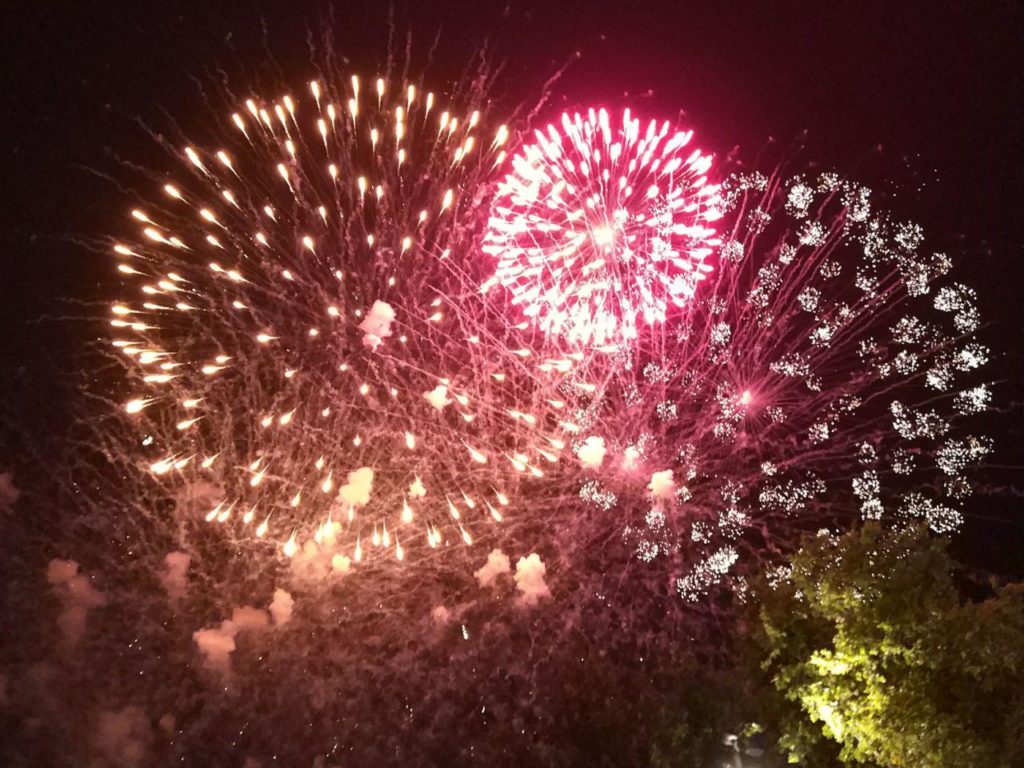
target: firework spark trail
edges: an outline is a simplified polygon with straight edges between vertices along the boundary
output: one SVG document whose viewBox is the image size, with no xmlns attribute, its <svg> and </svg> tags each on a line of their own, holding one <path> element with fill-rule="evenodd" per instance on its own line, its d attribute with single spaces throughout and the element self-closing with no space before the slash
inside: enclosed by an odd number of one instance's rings
<svg viewBox="0 0 1024 768">
<path fill-rule="evenodd" d="M 465 113 L 448 110 L 415 85 L 351 79 L 344 83 L 311 82 L 308 95 L 265 103 L 252 99 L 231 116 L 230 149 L 181 148 L 187 174 L 164 185 L 167 202 L 131 211 L 141 235 L 114 243 L 120 271 L 140 284 L 141 297 L 114 304 L 112 324 L 120 333 L 113 343 L 129 360 L 129 376 L 140 392 L 124 405 L 149 447 L 148 472 L 177 488 L 182 504 L 210 502 L 201 512 L 210 524 L 244 528 L 281 545 L 285 554 L 318 567 L 343 570 L 377 550 L 404 560 L 412 539 L 432 548 L 453 541 L 472 543 L 474 530 L 501 521 L 520 477 L 543 477 L 541 466 L 557 461 L 562 442 L 545 417 L 551 409 L 534 383 L 524 389 L 524 362 L 533 352 L 515 338 L 526 326 L 511 327 L 481 300 L 465 262 L 487 203 L 485 178 L 504 160 L 505 126 L 485 134 L 479 93 L 471 93 Z"/>
</svg>

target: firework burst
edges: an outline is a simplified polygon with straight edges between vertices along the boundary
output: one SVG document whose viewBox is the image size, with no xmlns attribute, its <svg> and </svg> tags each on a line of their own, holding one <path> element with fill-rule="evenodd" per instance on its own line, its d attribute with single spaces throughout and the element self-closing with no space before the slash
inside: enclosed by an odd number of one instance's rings
<svg viewBox="0 0 1024 768">
<path fill-rule="evenodd" d="M 496 274 L 482 287 L 485 291 L 502 284 L 511 294 L 513 303 L 543 331 L 581 344 L 629 341 L 638 337 L 638 324 L 662 323 L 671 309 L 684 306 L 712 266 L 706 261 L 719 241 L 710 225 L 718 217 L 717 186 L 707 183 L 711 157 L 689 146 L 693 132 L 672 130 L 667 122 L 650 121 L 645 128 L 626 109 L 620 126 L 613 126 L 606 110 L 591 110 L 584 116 L 563 114 L 560 131 L 554 124 L 535 132 L 536 143 L 524 146 L 511 161 L 512 169 L 499 186 L 483 251 L 496 259 Z"/>
<path fill-rule="evenodd" d="M 938 532 L 957 528 L 969 469 L 990 451 L 989 441 L 960 425 L 986 407 L 991 393 L 978 374 L 989 353 L 974 337 L 980 320 L 971 289 L 946 280 L 950 259 L 923 251 L 922 230 L 879 212 L 869 190 L 830 173 L 814 178 L 749 175 L 709 181 L 710 157 L 688 147 L 691 135 L 652 122 L 644 131 L 628 111 L 617 129 L 602 110 L 564 119 L 505 160 L 506 128 L 490 129 L 476 93 L 459 112 L 443 108 L 414 84 L 312 83 L 303 100 L 248 101 L 229 123 L 234 150 L 181 148 L 186 179 L 165 182 L 166 205 L 132 211 L 142 235 L 113 246 L 142 295 L 115 305 L 113 323 L 137 394 L 124 406 L 146 439 L 145 469 L 191 512 L 232 534 L 270 542 L 293 562 L 321 575 L 369 558 L 416 559 L 448 544 L 468 543 L 504 518 L 522 480 L 532 479 L 519 546 L 553 545 L 564 563 L 617 535 L 641 561 L 667 563 L 680 595 L 694 601 L 717 583 L 788 548 L 801 532 L 855 518 L 924 519 Z M 477 260 L 480 249 L 495 261 L 490 276 Z"/>
<path fill-rule="evenodd" d="M 577 391 L 574 418 L 585 438 L 574 445 L 593 475 L 581 486 L 582 501 L 625 520 L 625 540 L 642 561 L 670 561 L 680 595 L 695 601 L 731 573 L 743 575 L 742 562 L 761 563 L 796 543 L 800 533 L 857 519 L 923 520 L 938 533 L 952 533 L 962 522 L 961 502 L 972 491 L 967 474 L 992 449 L 989 439 L 970 430 L 971 417 L 987 408 L 991 390 L 978 376 L 990 353 L 976 338 L 980 320 L 973 290 L 948 279 L 951 259 L 925 250 L 922 230 L 877 210 L 870 190 L 829 173 L 812 178 L 753 175 L 726 178 L 718 202 L 725 230 L 714 273 L 680 314 L 609 358 L 591 357 L 578 372 L 599 386 Z"/>
<path fill-rule="evenodd" d="M 139 234 L 113 244 L 121 270 L 138 292 L 113 306 L 114 346 L 124 355 L 135 394 L 124 406 L 147 447 L 144 468 L 178 498 L 180 506 L 235 534 L 273 542 L 298 563 L 343 571 L 375 552 L 405 560 L 411 544 L 422 550 L 473 540 L 476 530 L 502 521 L 519 477 L 542 477 L 539 464 L 556 459 L 561 442 L 542 420 L 548 405 L 517 384 L 528 350 L 511 342 L 515 332 L 483 302 L 467 276 L 465 255 L 486 209 L 487 176 L 505 157 L 506 127 L 485 130 L 479 92 L 464 94 L 465 110 L 447 108 L 414 84 L 352 78 L 342 83 L 312 82 L 303 98 L 251 99 L 230 117 L 224 148 L 179 147 L 183 168 L 163 185 L 164 203 L 132 210 Z"/>
</svg>

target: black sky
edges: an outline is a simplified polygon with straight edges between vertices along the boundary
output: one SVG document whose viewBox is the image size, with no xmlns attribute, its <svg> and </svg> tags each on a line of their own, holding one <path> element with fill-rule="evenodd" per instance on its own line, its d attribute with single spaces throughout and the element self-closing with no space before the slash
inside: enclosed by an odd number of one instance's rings
<svg viewBox="0 0 1024 768">
<path fill-rule="evenodd" d="M 724 156 L 737 144 L 751 161 L 773 136 L 782 150 L 804 142 L 803 157 L 868 178 L 892 177 L 896 212 L 923 225 L 937 247 L 959 256 L 961 274 L 981 295 L 989 344 L 1007 354 L 997 365 L 1002 403 L 1022 400 L 1020 343 L 1024 333 L 1024 140 L 1024 12 L 1020 4 L 991 2 L 631 2 L 510 0 L 504 3 L 394 2 L 394 21 L 400 35 L 410 29 L 421 53 L 440 32 L 439 78 L 454 74 L 483 42 L 507 67 L 500 96 L 511 105 L 532 96 L 543 81 L 566 62 L 574 62 L 554 89 L 552 111 L 602 101 L 672 117 L 682 108 L 705 144 Z M 36 381 L 43 366 L 75 365 L 70 352 L 97 327 L 53 318 L 81 313 L 74 300 L 94 298 L 111 280 L 110 264 L 73 242 L 76 238 L 103 235 L 124 215 L 124 196 L 94 172 L 117 174 L 116 155 L 151 165 L 163 160 L 134 118 L 159 125 L 165 111 L 197 127 L 207 115 L 198 84 L 223 65 L 241 92 L 251 76 L 299 89 L 313 72 L 307 41 L 330 17 L 338 49 L 368 74 L 381 62 L 388 47 L 388 5 L 381 3 L 234 2 L 73 2 L 6 0 L 0 13 L 0 196 L 0 366 L 24 385 Z M 1002 497 L 980 511 L 1005 522 L 976 522 L 970 537 L 977 557 L 1024 563 L 1024 516 L 1016 499 Z M 1022 413 L 1017 409 L 996 425 L 999 464 L 1022 465 Z M 991 482 L 1024 486 L 1020 470 L 997 472 Z M 62 395 L 31 386 L 58 405 Z M 281 74 L 271 75 L 267 48 Z"/>
</svg>

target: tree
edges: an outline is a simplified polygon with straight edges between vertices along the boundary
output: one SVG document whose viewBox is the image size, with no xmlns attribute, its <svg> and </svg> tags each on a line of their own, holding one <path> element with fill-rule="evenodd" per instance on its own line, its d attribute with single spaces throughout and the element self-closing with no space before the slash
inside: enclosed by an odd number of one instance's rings
<svg viewBox="0 0 1024 768">
<path fill-rule="evenodd" d="M 770 706 L 782 747 L 793 763 L 820 764 L 836 753 L 844 763 L 929 768 L 994 768 L 1024 765 L 1024 584 L 992 588 L 989 598 L 976 603 L 961 599 L 954 580 L 955 563 L 947 553 L 946 542 L 917 527 L 888 532 L 871 523 L 839 537 L 824 534 L 809 540 L 791 560 L 792 572 L 772 587 L 767 580 L 760 585 L 761 602 L 754 643 L 770 682 Z"/>
</svg>

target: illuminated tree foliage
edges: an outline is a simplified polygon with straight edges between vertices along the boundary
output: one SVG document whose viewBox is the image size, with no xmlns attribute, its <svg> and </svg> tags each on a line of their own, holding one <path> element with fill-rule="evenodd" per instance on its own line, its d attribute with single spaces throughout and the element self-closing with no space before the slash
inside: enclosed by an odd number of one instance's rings
<svg viewBox="0 0 1024 768">
<path fill-rule="evenodd" d="M 964 602 L 959 595 L 953 574 L 956 565 L 947 553 L 945 542 L 916 527 L 886 533 L 874 523 L 840 537 L 822 535 L 812 540 L 792 559 L 792 572 L 774 588 L 764 587 L 757 640 L 776 695 L 770 697 L 783 734 L 781 744 L 792 761 L 816 765 L 832 751 L 828 742 L 838 743 L 840 759 L 851 764 L 937 768 L 1021 766 L 1024 752 L 1024 585 L 1000 587 L 984 602 Z"/>
</svg>

